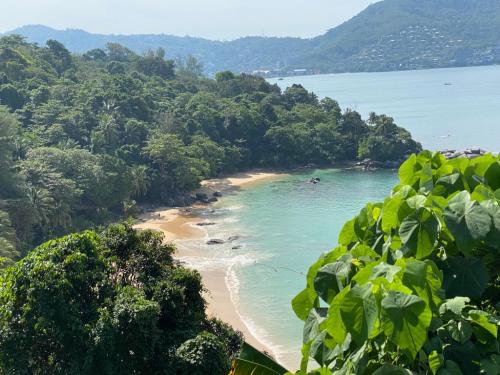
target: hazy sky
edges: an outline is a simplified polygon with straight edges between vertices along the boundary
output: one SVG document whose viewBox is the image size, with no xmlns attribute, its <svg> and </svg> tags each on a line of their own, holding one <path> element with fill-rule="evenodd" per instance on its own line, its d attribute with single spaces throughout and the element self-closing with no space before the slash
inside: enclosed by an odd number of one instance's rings
<svg viewBox="0 0 500 375">
<path fill-rule="evenodd" d="M 126 34 L 147 33 L 165 33 L 169 34 L 199 36 L 214 39 L 233 39 L 245 35 L 274 36 L 297 36 L 308 37 L 318 35 L 352 17 L 375 0 L 0 0 L 0 32 L 8 31 L 25 24 L 42 24 L 60 29 L 69 28 L 77 28 L 98 33 L 122 33 Z"/>
</svg>

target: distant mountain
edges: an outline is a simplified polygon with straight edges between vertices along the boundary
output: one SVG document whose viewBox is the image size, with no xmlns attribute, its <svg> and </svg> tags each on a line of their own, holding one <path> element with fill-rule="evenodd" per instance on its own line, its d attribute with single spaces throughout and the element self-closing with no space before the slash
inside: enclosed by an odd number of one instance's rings
<svg viewBox="0 0 500 375">
<path fill-rule="evenodd" d="M 242 72 L 262 71 L 261 74 L 282 75 L 304 73 L 322 73 L 356 71 L 374 71 L 418 69 L 457 66 L 484 65 L 500 63 L 500 0 L 386 0 L 374 4 L 353 18 L 323 35 L 312 39 L 248 37 L 226 42 L 208 40 L 200 38 L 163 35 L 109 35 L 93 34 L 80 30 L 56 30 L 43 26 L 25 26 L 7 33 L 24 35 L 30 42 L 43 44 L 50 39 L 60 40 L 72 51 L 81 53 L 96 48 L 104 48 L 107 42 L 119 43 L 139 53 L 160 47 L 164 47 L 171 58 L 193 55 L 202 62 L 208 75 L 223 70 Z"/>
</svg>

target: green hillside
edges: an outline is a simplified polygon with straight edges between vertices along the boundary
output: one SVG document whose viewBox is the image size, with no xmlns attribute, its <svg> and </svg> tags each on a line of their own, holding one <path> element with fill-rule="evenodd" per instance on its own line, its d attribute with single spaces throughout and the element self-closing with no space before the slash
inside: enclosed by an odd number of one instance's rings
<svg viewBox="0 0 500 375">
<path fill-rule="evenodd" d="M 227 42 L 215 41 L 199 38 L 164 35 L 98 35 L 79 30 L 68 30 L 60 31 L 41 26 L 26 26 L 10 32 L 20 34 L 41 45 L 51 39 L 59 40 L 73 52 L 82 53 L 95 48 L 104 48 L 107 42 L 119 43 L 140 54 L 159 47 L 165 48 L 170 57 L 183 59 L 190 55 L 196 56 L 204 65 L 206 73 L 210 75 L 225 70 L 240 72 L 250 72 L 261 70 L 262 74 L 275 75 L 295 74 L 294 70 L 305 69 L 309 73 L 321 73 L 355 71 L 379 71 L 496 64 L 500 62 L 500 0 L 386 0 L 374 4 L 347 22 L 314 39 L 247 37 Z"/>
</svg>

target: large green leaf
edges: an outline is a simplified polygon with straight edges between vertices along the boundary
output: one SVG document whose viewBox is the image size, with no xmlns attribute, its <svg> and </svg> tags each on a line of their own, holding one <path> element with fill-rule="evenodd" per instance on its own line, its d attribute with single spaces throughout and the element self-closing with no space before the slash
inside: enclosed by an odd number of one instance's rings
<svg viewBox="0 0 500 375">
<path fill-rule="evenodd" d="M 487 181 L 489 186 L 494 190 L 496 190 L 500 188 L 500 161 L 495 161 L 497 162 L 492 163 L 484 175 Z"/>
<path fill-rule="evenodd" d="M 402 184 L 407 185 L 414 185 L 418 181 L 418 177 L 415 176 L 415 171 L 416 173 L 418 167 L 417 160 L 417 155 L 412 155 L 399 167 L 399 177 Z"/>
<path fill-rule="evenodd" d="M 381 304 L 384 317 L 384 330 L 392 342 L 397 345 L 412 359 L 414 358 L 425 342 L 427 338 L 427 330 L 430 324 L 432 316 L 431 311 L 424 300 L 414 295 L 409 295 L 394 291 L 390 291 L 388 295 L 383 299 Z"/>
<path fill-rule="evenodd" d="M 494 338 L 496 339 L 498 335 L 499 325 L 491 321 L 491 315 L 486 312 L 479 310 L 471 310 L 468 314 L 470 321 L 474 324 L 480 327 Z M 476 337 L 478 332 L 476 330 Z"/>
<path fill-rule="evenodd" d="M 445 221 L 449 229 L 456 241 L 458 248 L 466 254 L 469 254 L 471 249 L 480 241 L 485 239 L 490 231 L 492 223 L 491 218 L 487 210 L 476 201 L 472 201 L 470 195 L 467 191 L 463 191 L 452 198 L 449 202 L 449 204 L 444 213 Z"/>
<path fill-rule="evenodd" d="M 307 319 L 304 326 L 303 337 L 303 342 L 306 343 L 315 339 L 319 335 L 321 331 L 320 326 L 325 319 L 327 312 L 327 308 L 316 308 L 311 310 Z"/>
<path fill-rule="evenodd" d="M 229 375 L 282 375 L 288 372 L 285 368 L 280 365 L 272 358 L 260 352 L 248 344 L 244 342 L 239 356 L 233 363 L 231 371 Z"/>
<path fill-rule="evenodd" d="M 413 290 L 418 296 L 431 306 L 438 306 L 441 302 L 443 295 L 441 288 L 442 284 L 442 274 L 435 264 L 435 263 L 429 260 L 421 261 L 412 259 L 408 260 L 400 259 L 397 264 L 397 265 L 404 263 L 403 284 Z"/>
<path fill-rule="evenodd" d="M 412 254 L 414 254 L 418 259 L 422 259 L 430 255 L 436 247 L 439 229 L 439 222 L 433 212 L 428 209 L 421 207 L 412 214 L 405 218 L 401 224 L 399 231 L 399 234 L 405 249 Z"/>
<path fill-rule="evenodd" d="M 337 261 L 324 266 L 319 269 L 314 280 L 314 287 L 317 293 L 322 299 L 329 304 L 336 294 L 340 292 L 349 281 L 349 275 L 351 271 L 352 263 L 351 264 L 352 256 L 350 255 L 344 255 Z"/>
<path fill-rule="evenodd" d="M 471 300 L 467 297 L 457 297 L 450 299 L 443 303 L 439 308 L 439 314 L 444 315 L 448 312 L 452 312 L 455 316 L 460 317 L 462 314 L 462 312 L 466 306 L 470 301 Z"/>
<path fill-rule="evenodd" d="M 318 305 L 318 298 L 315 292 L 310 288 L 306 288 L 300 293 L 292 300 L 292 307 L 296 315 L 302 320 L 306 320 L 309 313 L 312 309 Z"/>
<path fill-rule="evenodd" d="M 340 307 L 340 313 L 343 322 L 346 328 L 351 334 L 354 341 L 361 345 L 369 338 L 373 335 L 375 329 L 379 321 L 379 311 L 375 296 L 372 291 L 372 284 L 368 283 L 362 286 L 357 285 L 350 290 L 339 303 Z"/>
<path fill-rule="evenodd" d="M 443 283 L 443 287 L 446 293 L 447 298 L 451 298 L 459 296 L 470 297 L 468 298 L 475 299 L 480 298 L 487 286 L 488 280 L 488 272 L 484 263 L 481 259 L 460 257 L 450 257 L 444 262 L 442 267 L 444 276 Z"/>
</svg>

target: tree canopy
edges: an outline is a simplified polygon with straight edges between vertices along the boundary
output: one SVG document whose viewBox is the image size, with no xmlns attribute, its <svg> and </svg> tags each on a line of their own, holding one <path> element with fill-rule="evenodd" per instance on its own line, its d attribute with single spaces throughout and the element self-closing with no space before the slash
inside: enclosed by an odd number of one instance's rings
<svg viewBox="0 0 500 375">
<path fill-rule="evenodd" d="M 367 204 L 356 217 L 346 223 L 340 234 L 338 247 L 321 257 L 310 269 L 307 275 L 307 286 L 292 302 L 295 313 L 305 322 L 302 366 L 298 374 L 307 374 L 310 359 L 314 359 L 322 368 L 309 374 L 497 374 L 500 368 L 500 255 L 500 157 L 489 154 L 470 160 L 466 158 L 447 160 L 439 153 L 424 152 L 410 157 L 399 169 L 400 183 L 383 202 Z"/>
<path fill-rule="evenodd" d="M 175 374 L 184 375 L 223 374 L 229 372 L 231 359 L 237 354 L 243 338 L 224 323 L 206 316 L 200 274 L 177 265 L 172 259 L 173 246 L 164 245 L 161 234 L 150 231 L 136 232 L 128 224 L 112 225 L 100 232 L 89 231 L 50 241 L 33 250 L 28 256 L 11 267 L 0 271 L 0 374 Z"/>
<path fill-rule="evenodd" d="M 139 55 L 116 43 L 109 43 L 105 49 L 95 49 L 82 55 L 71 54 L 59 41 L 51 40 L 43 47 L 27 43 L 19 35 L 0 38 L 0 210 L 7 215 L 0 237 L 16 252 L 22 253 L 48 239 L 115 220 L 134 211 L 137 204 L 149 202 L 173 205 L 203 179 L 251 167 L 288 167 L 315 163 L 321 165 L 367 157 L 377 160 L 400 160 L 421 148 L 407 132 L 385 115 L 365 122 L 357 112 L 341 110 L 337 102 L 328 98 L 321 100 L 298 84 L 283 91 L 259 77 L 222 72 L 213 80 L 203 78 L 201 65 L 192 57 L 176 62 L 168 59 L 162 49 Z"/>
</svg>

